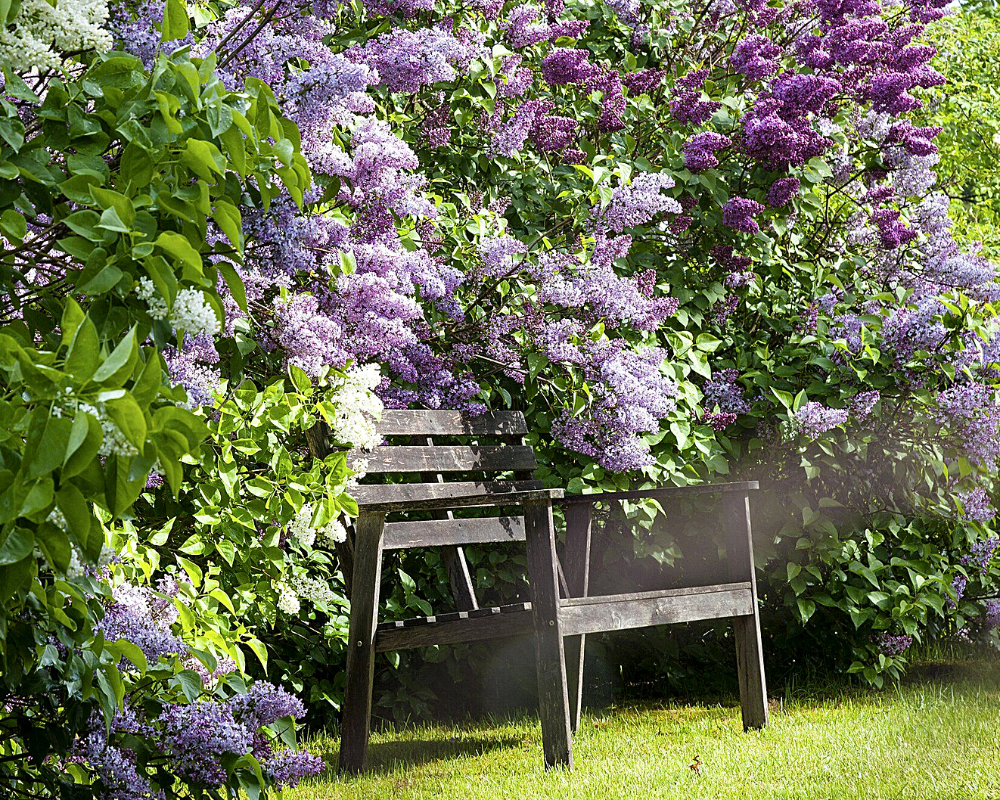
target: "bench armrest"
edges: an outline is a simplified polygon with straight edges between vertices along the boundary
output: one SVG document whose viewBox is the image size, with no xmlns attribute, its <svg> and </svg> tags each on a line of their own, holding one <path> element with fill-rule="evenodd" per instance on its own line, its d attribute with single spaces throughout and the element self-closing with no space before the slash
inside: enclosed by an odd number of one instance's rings
<svg viewBox="0 0 1000 800">
<path fill-rule="evenodd" d="M 534 489 L 520 490 L 487 491 L 434 498 L 400 499 L 385 501 L 359 502 L 360 513 L 370 512 L 387 513 L 406 511 L 461 508 L 462 507 L 504 506 L 517 505 L 532 501 L 559 501 L 565 496 L 562 489 Z"/>
<path fill-rule="evenodd" d="M 711 484 L 704 484 L 681 487 L 670 486 L 639 490 L 631 490 L 612 492 L 602 492 L 569 496 L 560 501 L 563 505 L 590 503 L 609 500 L 636 500 L 649 498 L 656 499 L 664 499 L 702 494 L 737 493 L 746 493 L 760 489 L 757 481 L 738 482 Z"/>
</svg>

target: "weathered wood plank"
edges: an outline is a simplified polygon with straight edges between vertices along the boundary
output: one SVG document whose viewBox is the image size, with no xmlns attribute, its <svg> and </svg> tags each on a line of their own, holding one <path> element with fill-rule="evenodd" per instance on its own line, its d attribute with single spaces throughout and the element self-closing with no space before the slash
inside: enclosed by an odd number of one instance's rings
<svg viewBox="0 0 1000 800">
<path fill-rule="evenodd" d="M 561 767 L 572 768 L 572 738 L 563 637 L 560 620 L 558 579 L 552 506 L 550 501 L 533 501 L 524 503 L 528 569 L 531 593 L 540 715 L 542 732 L 545 768 Z"/>
<path fill-rule="evenodd" d="M 708 594 L 730 590 L 748 590 L 753 587 L 749 581 L 738 581 L 729 583 L 667 589 L 630 593 L 625 593 L 610 595 L 597 595 L 582 597 L 576 597 L 561 601 L 561 608 L 570 607 L 603 604 L 609 602 L 622 602 L 670 597 L 680 597 L 692 595 Z"/>
<path fill-rule="evenodd" d="M 587 597 L 589 586 L 589 574 L 592 531 L 592 506 L 588 504 L 575 504 L 565 509 L 567 530 L 563 564 L 570 597 Z M 571 727 L 574 732 L 578 730 L 581 718 L 584 680 L 585 644 L 585 635 L 564 637 L 570 703 Z"/>
<path fill-rule="evenodd" d="M 472 610 L 466 610 L 450 612 L 428 616 L 413 617 L 408 619 L 383 622 L 378 625 L 378 631 L 435 625 L 469 619 L 494 616 L 507 613 L 519 613 L 531 610 L 531 602 L 524 602 L 502 606 L 483 607 Z"/>
<path fill-rule="evenodd" d="M 723 501 L 723 523 L 727 537 L 726 561 L 732 578 L 749 581 L 752 604 L 750 615 L 734 619 L 734 636 L 736 645 L 742 716 L 745 730 L 764 728 L 768 723 L 768 711 L 766 681 L 762 652 L 763 652 L 756 594 L 756 583 L 753 556 L 750 508 L 748 496 L 726 495 Z"/>
<path fill-rule="evenodd" d="M 760 487 L 757 481 L 709 484 L 680 487 L 671 486 L 649 489 L 574 495 L 568 496 L 561 502 L 567 505 L 571 504 L 605 502 L 636 499 L 682 497 L 690 495 L 709 494 L 743 493 L 756 490 Z"/>
<path fill-rule="evenodd" d="M 525 537 L 523 516 L 502 516 L 464 519 L 413 521 L 387 523 L 385 535 L 385 550 L 391 550 L 426 547 L 524 541 Z"/>
<path fill-rule="evenodd" d="M 435 436 L 486 435 L 520 435 L 528 433 L 523 413 L 519 411 L 497 411 L 475 416 L 458 411 L 448 410 L 385 410 L 377 429 L 383 436 L 426 435 Z"/>
<path fill-rule="evenodd" d="M 530 604 L 523 603 L 521 607 L 504 612 L 499 608 L 481 608 L 474 612 L 457 612 L 430 618 L 422 618 L 426 624 L 395 626 L 391 628 L 381 627 L 376 634 L 375 648 L 377 652 L 396 651 L 438 645 L 465 643 L 530 634 L 533 628 Z"/>
<path fill-rule="evenodd" d="M 363 768 L 368 743 L 374 674 L 375 642 L 381 572 L 384 514 L 377 512 L 362 512 L 356 524 L 356 543 L 345 682 L 345 694 L 342 712 L 339 771 L 349 773 L 359 773 Z"/>
<path fill-rule="evenodd" d="M 423 472 L 499 472 L 525 470 L 533 470 L 536 465 L 533 449 L 527 446 L 513 445 L 462 445 L 445 445 L 441 446 L 388 446 L 378 447 L 371 451 L 352 451 L 348 457 L 348 464 L 353 469 L 357 464 L 368 474 Z"/>
<path fill-rule="evenodd" d="M 752 613 L 753 597 L 749 588 L 742 585 L 738 588 L 717 590 L 708 592 L 678 592 L 674 590 L 610 596 L 602 598 L 585 598 L 588 602 L 563 601 L 560 616 L 564 635 L 570 635 L 614 631 L 709 619 L 744 616 Z"/>
<path fill-rule="evenodd" d="M 367 509 L 387 512 L 485 506 L 500 507 L 510 505 L 518 505 L 531 500 L 559 499 L 564 495 L 560 489 L 521 488 L 524 483 L 494 483 L 462 482 L 441 484 L 395 484 L 380 486 L 359 486 L 352 489 L 351 493 L 359 505 Z"/>
</svg>

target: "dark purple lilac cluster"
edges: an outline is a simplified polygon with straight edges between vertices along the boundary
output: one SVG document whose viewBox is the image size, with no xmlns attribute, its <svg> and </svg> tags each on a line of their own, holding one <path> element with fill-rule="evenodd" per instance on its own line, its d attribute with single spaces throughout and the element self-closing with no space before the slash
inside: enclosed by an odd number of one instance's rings
<svg viewBox="0 0 1000 800">
<path fill-rule="evenodd" d="M 754 218 L 766 209 L 760 202 L 739 196 L 730 198 L 722 207 L 722 224 L 734 230 L 749 233 L 760 233 L 760 228 L 759 224 Z"/>
<path fill-rule="evenodd" d="M 541 71 L 543 79 L 550 85 L 560 85 L 583 84 L 587 82 L 601 70 L 589 60 L 589 51 L 582 49 L 573 49 L 559 48 L 541 61 Z"/>
<path fill-rule="evenodd" d="M 988 572 L 995 554 L 1000 543 L 1000 537 L 993 535 L 975 543 L 969 552 L 961 557 L 960 562 L 963 566 L 970 567 L 977 570 L 984 575 Z"/>
<path fill-rule="evenodd" d="M 717 166 L 720 162 L 715 153 L 730 146 L 733 142 L 729 137 L 710 131 L 706 131 L 694 135 L 683 145 L 683 151 L 685 167 L 693 172 L 700 172 Z"/>
<path fill-rule="evenodd" d="M 876 643 L 880 652 L 888 656 L 901 656 L 913 643 L 913 637 L 909 635 L 895 635 L 887 633 L 881 633 L 876 638 Z"/>
</svg>

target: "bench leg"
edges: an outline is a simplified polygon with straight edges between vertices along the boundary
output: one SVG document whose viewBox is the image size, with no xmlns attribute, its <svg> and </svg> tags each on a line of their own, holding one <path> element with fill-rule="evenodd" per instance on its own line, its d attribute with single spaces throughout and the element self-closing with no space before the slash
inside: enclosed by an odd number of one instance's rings
<svg viewBox="0 0 1000 800">
<path fill-rule="evenodd" d="M 591 537 L 592 506 L 588 503 L 567 504 L 565 511 L 567 524 L 566 545 L 564 555 L 564 569 L 572 597 L 584 597 L 588 596 Z M 571 725 L 573 732 L 578 731 L 581 719 L 584 679 L 584 660 L 586 640 L 586 635 L 564 637 L 564 644 L 569 690 Z"/>
<path fill-rule="evenodd" d="M 762 655 L 761 637 L 758 617 L 756 612 L 752 615 L 734 618 L 734 626 L 742 717 L 745 730 L 764 728 L 768 723 L 768 713 L 766 683 Z"/>
<path fill-rule="evenodd" d="M 345 694 L 342 716 L 339 768 L 340 773 L 359 773 L 363 770 L 369 737 L 375 658 L 375 637 L 379 599 L 383 542 L 382 537 L 385 515 L 381 513 L 362 512 L 356 524 L 356 532 L 353 583 L 351 592 L 350 629 L 346 666 Z"/>
<path fill-rule="evenodd" d="M 564 648 L 559 619 L 558 569 L 551 501 L 537 501 L 524 504 L 529 579 L 531 588 L 540 712 L 545 768 L 560 767 L 572 768 L 572 748 L 568 688 Z"/>
<path fill-rule="evenodd" d="M 762 643 L 757 601 L 756 583 L 753 556 L 749 495 L 733 493 L 724 495 L 723 502 L 723 512 L 727 538 L 727 559 L 731 579 L 735 581 L 750 581 L 753 595 L 753 614 L 734 618 L 734 627 L 742 716 L 745 730 L 760 729 L 768 725 L 768 704 L 762 652 Z"/>
</svg>

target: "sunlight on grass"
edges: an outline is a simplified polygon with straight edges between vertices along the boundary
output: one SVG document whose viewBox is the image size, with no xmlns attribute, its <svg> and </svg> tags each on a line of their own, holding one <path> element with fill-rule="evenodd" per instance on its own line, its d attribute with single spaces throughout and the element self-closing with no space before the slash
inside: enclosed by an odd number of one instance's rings
<svg viewBox="0 0 1000 800">
<path fill-rule="evenodd" d="M 587 715 L 575 742 L 576 769 L 571 773 L 542 771 L 538 721 L 532 718 L 410 728 L 373 737 L 368 763 L 371 774 L 342 780 L 333 774 L 285 793 L 288 800 L 319 800 L 327 798 L 485 798 L 561 798 L 607 800 L 618 798 L 800 798 L 811 800 L 852 798 L 905 800 L 1000 798 L 1000 665 L 964 665 L 957 675 L 912 683 L 879 693 L 845 693 L 823 699 L 790 701 L 772 711 L 772 725 L 764 732 L 743 734 L 736 706 L 651 706 L 612 709 Z M 337 740 L 317 739 L 310 746 L 335 764 Z"/>
</svg>

